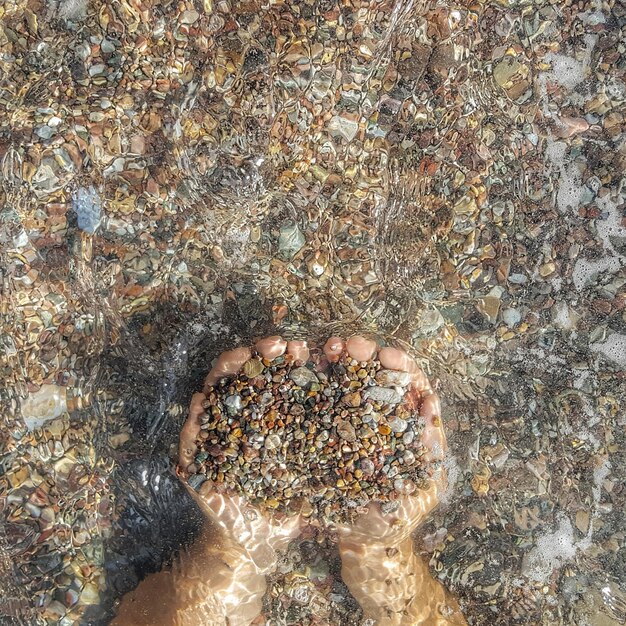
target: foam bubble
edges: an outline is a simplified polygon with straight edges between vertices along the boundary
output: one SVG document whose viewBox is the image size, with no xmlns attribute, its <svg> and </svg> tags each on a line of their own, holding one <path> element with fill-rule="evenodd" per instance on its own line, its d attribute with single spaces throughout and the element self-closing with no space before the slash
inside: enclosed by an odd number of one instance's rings
<svg viewBox="0 0 626 626">
<path fill-rule="evenodd" d="M 585 77 L 585 64 L 572 58 L 563 55 L 555 54 L 546 55 L 546 60 L 552 64 L 552 71 L 550 74 L 550 79 L 562 86 L 570 90 L 574 89 L 577 85 L 583 81 Z"/>
<path fill-rule="evenodd" d="M 442 504 L 447 504 L 452 501 L 457 482 L 461 474 L 461 470 L 458 461 L 451 455 L 444 460 L 443 464 L 447 471 L 447 478 L 448 482 L 446 490 L 441 495 L 440 500 Z"/>
<path fill-rule="evenodd" d="M 619 365 L 623 368 L 626 368 L 626 335 L 615 333 L 611 335 L 602 343 L 598 342 L 590 344 L 590 348 L 594 351 L 602 354 Z"/>
<path fill-rule="evenodd" d="M 535 546 L 524 556 L 522 567 L 523 573 L 532 580 L 539 582 L 547 581 L 553 571 L 574 558 L 579 546 L 575 543 L 572 524 L 566 516 L 561 516 L 558 521 L 558 528 L 553 532 L 544 534 L 536 539 Z"/>
<path fill-rule="evenodd" d="M 583 193 L 581 176 L 575 164 L 569 166 L 561 168 L 561 174 L 559 182 L 559 187 L 556 200 L 558 208 L 562 212 L 569 210 L 576 210 L 580 205 Z"/>
<path fill-rule="evenodd" d="M 582 258 L 577 260 L 572 275 L 574 286 L 579 292 L 586 286 L 596 281 L 600 273 L 604 272 L 613 273 L 619 270 L 621 266 L 620 259 L 615 257 L 606 257 L 595 261 Z"/>
</svg>

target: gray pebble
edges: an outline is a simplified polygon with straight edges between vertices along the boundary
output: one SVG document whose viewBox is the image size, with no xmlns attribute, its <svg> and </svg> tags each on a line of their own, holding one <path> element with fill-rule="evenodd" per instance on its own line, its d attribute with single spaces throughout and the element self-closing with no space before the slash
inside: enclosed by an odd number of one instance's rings
<svg viewBox="0 0 626 626">
<path fill-rule="evenodd" d="M 402 440 L 405 445 L 409 445 L 413 443 L 415 436 L 414 432 L 411 430 L 407 430 L 403 435 Z"/>
<path fill-rule="evenodd" d="M 402 395 L 395 389 L 377 386 L 372 386 L 365 390 L 364 395 L 366 398 L 374 401 L 380 404 L 396 404 L 400 403 L 402 399 Z"/>
<path fill-rule="evenodd" d="M 290 220 L 288 220 L 281 226 L 278 245 L 279 247 L 279 251 L 284 258 L 289 259 L 293 258 L 304 245 L 305 239 L 297 224 Z"/>
<path fill-rule="evenodd" d="M 241 397 L 237 394 L 229 396 L 223 401 L 230 416 L 235 415 L 242 409 L 242 402 Z"/>
<path fill-rule="evenodd" d="M 360 468 L 364 474 L 369 475 L 373 474 L 375 470 L 375 466 L 373 462 L 369 459 L 365 458 L 360 460 Z"/>
<path fill-rule="evenodd" d="M 391 428 L 392 432 L 397 433 L 405 432 L 408 426 L 408 422 L 401 418 L 397 417 L 393 417 L 388 423 L 390 428 Z"/>
<path fill-rule="evenodd" d="M 76 214 L 78 227 L 85 232 L 93 235 L 100 224 L 102 211 L 102 203 L 96 190 L 93 186 L 88 188 L 79 187 L 73 197 L 72 202 L 72 207 Z"/>
<path fill-rule="evenodd" d="M 391 500 L 393 501 L 384 502 L 381 506 L 381 512 L 385 515 L 391 514 L 398 510 L 400 503 L 398 500 Z"/>
<path fill-rule="evenodd" d="M 502 318 L 506 325 L 510 328 L 512 328 L 519 324 L 521 320 L 521 315 L 519 311 L 513 308 L 506 308 L 502 314 Z"/>
<path fill-rule="evenodd" d="M 319 383 L 319 379 L 313 371 L 306 367 L 302 366 L 302 367 L 295 368 L 291 371 L 289 375 L 295 384 L 303 388 L 314 383 Z"/>
</svg>

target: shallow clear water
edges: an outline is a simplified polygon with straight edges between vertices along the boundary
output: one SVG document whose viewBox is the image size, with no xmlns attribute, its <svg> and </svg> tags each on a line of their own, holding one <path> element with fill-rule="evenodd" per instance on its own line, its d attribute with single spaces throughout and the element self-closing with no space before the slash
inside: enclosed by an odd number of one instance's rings
<svg viewBox="0 0 626 626">
<path fill-rule="evenodd" d="M 118 599 L 195 538 L 200 515 L 171 472 L 177 437 L 191 397 L 219 352 L 269 333 L 318 338 L 362 329 L 409 345 L 441 393 L 450 448 L 450 488 L 444 502 L 417 534 L 416 547 L 437 577 L 457 595 L 471 624 L 621 624 L 626 619 L 624 523 L 624 371 L 626 346 L 624 186 L 625 12 L 619 3 L 298 2 L 100 3 L 65 0 L 0 6 L 0 228 L 3 389 L 0 563 L 5 598 L 0 604 L 1 623 L 108 623 Z M 314 624 L 324 606 L 335 603 L 327 623 L 357 623 L 360 615 L 339 580 L 335 556 L 328 556 L 329 595 L 295 617 L 273 602 L 276 623 Z"/>
</svg>

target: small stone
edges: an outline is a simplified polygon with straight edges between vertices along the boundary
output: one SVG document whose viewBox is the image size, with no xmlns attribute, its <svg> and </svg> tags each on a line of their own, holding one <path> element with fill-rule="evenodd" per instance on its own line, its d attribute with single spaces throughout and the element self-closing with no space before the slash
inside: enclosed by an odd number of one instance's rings
<svg viewBox="0 0 626 626">
<path fill-rule="evenodd" d="M 187 10 L 182 13 L 180 20 L 180 23 L 189 25 L 194 23 L 198 20 L 200 16 L 198 12 L 194 10 Z"/>
<path fill-rule="evenodd" d="M 305 238 L 298 226 L 294 221 L 288 220 L 281 226 L 278 245 L 280 254 L 287 259 L 293 258 L 305 244 Z"/>
<path fill-rule="evenodd" d="M 490 323 L 495 323 L 501 304 L 500 298 L 493 296 L 488 296 L 479 299 L 477 305 L 477 309 L 487 318 Z"/>
<path fill-rule="evenodd" d="M 367 458 L 360 459 L 360 468 L 363 474 L 368 475 L 374 474 L 375 469 L 374 462 Z"/>
<path fill-rule="evenodd" d="M 348 422 L 344 420 L 340 420 L 337 424 L 337 432 L 340 437 L 346 441 L 351 442 L 356 441 L 356 433 L 354 427 Z"/>
<path fill-rule="evenodd" d="M 188 478 L 188 483 L 193 490 L 198 491 L 202 484 L 206 481 L 206 477 L 201 474 L 193 474 Z"/>
<path fill-rule="evenodd" d="M 47 615 L 55 619 L 57 623 L 63 618 L 66 612 L 66 608 L 60 601 L 54 600 L 49 603 L 45 610 Z"/>
<path fill-rule="evenodd" d="M 294 383 L 300 387 L 305 388 L 310 385 L 319 383 L 319 380 L 315 373 L 310 369 L 306 367 L 302 366 L 297 368 L 292 369 L 289 376 Z"/>
<path fill-rule="evenodd" d="M 522 68 L 521 64 L 514 58 L 510 56 L 507 56 L 494 67 L 493 72 L 493 76 L 496 83 L 501 87 L 507 89 L 512 85 L 509 82 Z"/>
<path fill-rule="evenodd" d="M 241 397 L 237 394 L 229 396 L 224 400 L 224 403 L 227 408 L 228 413 L 232 416 L 237 414 L 242 408 L 242 402 Z"/>
<path fill-rule="evenodd" d="M 67 411 L 66 388 L 56 385 L 46 384 L 41 386 L 39 390 L 30 394 L 22 403 L 21 408 L 22 416 L 27 427 L 31 431 L 42 426 L 46 422 L 58 417 Z"/>
<path fill-rule="evenodd" d="M 331 136 L 336 137 L 338 136 L 343 137 L 347 141 L 352 141 L 357 134 L 359 126 L 357 122 L 337 115 L 330 120 L 328 127 Z"/>
<path fill-rule="evenodd" d="M 386 424 L 379 424 L 378 429 L 379 433 L 386 436 L 390 434 L 391 432 L 391 427 Z"/>
<path fill-rule="evenodd" d="M 436 309 L 432 309 L 428 310 L 424 310 L 420 313 L 417 321 L 418 323 L 418 330 L 423 335 L 431 335 L 437 333 L 440 328 L 444 325 L 445 321 L 443 315 Z"/>
<path fill-rule="evenodd" d="M 66 591 L 65 596 L 65 602 L 68 607 L 75 605 L 78 601 L 80 596 L 76 589 L 71 588 Z"/>
<path fill-rule="evenodd" d="M 402 396 L 396 389 L 377 386 L 371 386 L 364 393 L 365 398 L 373 401 L 379 404 L 397 404 L 401 402 Z"/>
<path fill-rule="evenodd" d="M 381 511 L 384 515 L 388 515 L 393 513 L 397 511 L 401 503 L 397 500 L 393 500 L 391 501 L 385 502 L 381 504 Z"/>
<path fill-rule="evenodd" d="M 412 376 L 410 373 L 395 370 L 383 369 L 376 372 L 375 379 L 377 383 L 382 386 L 406 386 L 411 382 Z"/>
<path fill-rule="evenodd" d="M 396 417 L 392 417 L 388 422 L 392 432 L 396 433 L 400 433 L 405 432 L 408 426 L 408 422 L 402 418 Z"/>
<path fill-rule="evenodd" d="M 45 140 L 50 139 L 55 132 L 54 129 L 47 125 L 46 125 L 36 129 L 35 132 L 40 138 Z"/>
<path fill-rule="evenodd" d="M 520 323 L 521 319 L 521 314 L 517 309 L 511 308 L 506 308 L 502 313 L 502 318 L 504 322 L 508 327 L 512 328 L 516 326 Z"/>
<path fill-rule="evenodd" d="M 280 436 L 275 433 L 272 433 L 266 437 L 264 445 L 266 450 L 273 450 L 279 448 L 281 445 L 281 440 Z"/>
<path fill-rule="evenodd" d="M 88 605 L 97 604 L 100 600 L 98 589 L 96 585 L 92 583 L 87 583 L 83 589 L 81 593 L 80 600 L 80 604 L 84 605 Z"/>
<path fill-rule="evenodd" d="M 254 378 L 259 375 L 263 371 L 264 367 L 262 362 L 258 359 L 251 359 L 244 364 L 243 369 L 244 374 L 249 378 Z"/>
<path fill-rule="evenodd" d="M 95 187 L 92 186 L 87 188 L 81 187 L 75 193 L 72 200 L 72 207 L 77 216 L 78 227 L 89 234 L 94 234 L 100 224 L 102 211 L 102 204 Z"/>
<path fill-rule="evenodd" d="M 89 72 L 90 76 L 96 76 L 104 73 L 106 69 L 106 65 L 99 63 L 101 64 L 95 64 L 91 66 L 90 65 Z"/>
<path fill-rule="evenodd" d="M 342 403 L 348 406 L 355 408 L 360 406 L 362 402 L 361 392 L 352 392 L 345 394 L 342 398 Z"/>
</svg>

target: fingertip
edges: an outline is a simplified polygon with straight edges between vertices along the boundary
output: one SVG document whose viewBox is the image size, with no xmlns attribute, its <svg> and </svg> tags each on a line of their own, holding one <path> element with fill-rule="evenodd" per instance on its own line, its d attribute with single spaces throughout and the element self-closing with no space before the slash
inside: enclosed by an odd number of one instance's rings
<svg viewBox="0 0 626 626">
<path fill-rule="evenodd" d="M 292 356 L 294 360 L 303 361 L 308 361 L 310 355 L 310 351 L 306 341 L 296 340 L 292 340 L 287 342 L 287 353 Z"/>
<path fill-rule="evenodd" d="M 250 348 L 246 347 L 240 347 L 238 348 L 224 352 L 219 356 L 214 366 L 205 379 L 205 388 L 216 384 L 220 378 L 238 373 L 243 366 L 252 356 Z"/>
<path fill-rule="evenodd" d="M 329 362 L 334 362 L 338 361 L 342 354 L 345 348 L 344 342 L 342 338 L 337 336 L 331 336 L 324 345 L 323 350 L 326 357 Z"/>
<path fill-rule="evenodd" d="M 424 396 L 420 409 L 420 415 L 428 420 L 434 417 L 440 417 L 441 411 L 440 403 L 440 399 L 438 394 L 434 392 Z"/>
<path fill-rule="evenodd" d="M 372 360 L 374 358 L 378 346 L 376 342 L 370 339 L 368 339 L 359 335 L 354 335 L 347 340 L 346 345 L 346 349 L 350 357 L 360 362 Z"/>
<path fill-rule="evenodd" d="M 447 445 L 441 417 L 440 399 L 437 393 L 432 393 L 424 398 L 420 410 L 420 415 L 425 419 L 425 428 L 422 437 L 423 444 L 427 448 L 426 461 L 442 461 L 445 457 L 445 452 Z"/>
<path fill-rule="evenodd" d="M 418 372 L 419 368 L 413 358 L 408 355 L 405 351 L 394 347 L 384 347 L 379 350 L 378 357 L 382 366 L 385 368 L 414 373 Z"/>
<path fill-rule="evenodd" d="M 279 335 L 266 337 L 258 341 L 255 345 L 257 352 L 264 358 L 271 360 L 276 358 L 284 354 L 287 347 L 287 342 Z"/>
</svg>

